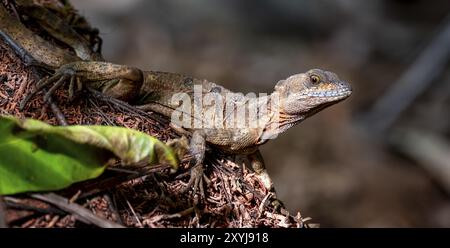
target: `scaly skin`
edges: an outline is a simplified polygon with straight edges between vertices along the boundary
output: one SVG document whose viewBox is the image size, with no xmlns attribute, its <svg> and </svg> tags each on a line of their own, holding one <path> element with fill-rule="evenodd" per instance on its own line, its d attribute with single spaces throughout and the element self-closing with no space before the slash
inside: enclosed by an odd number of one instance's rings
<svg viewBox="0 0 450 248">
<path fill-rule="evenodd" d="M 57 68 L 64 64 L 80 60 L 77 56 L 70 54 L 59 47 L 53 46 L 43 39 L 35 34 L 30 30 L 25 27 L 22 23 L 17 20 L 15 16 L 11 16 L 0 2 L 0 37 L 13 48 L 24 61 L 28 65 L 34 64 L 47 66 L 53 68 Z"/>
<path fill-rule="evenodd" d="M 74 50 L 75 54 L 73 54 L 56 46 L 52 45 L 25 27 L 15 16 L 11 16 L 2 4 L 0 4 L 0 37 L 7 43 L 17 51 L 19 55 L 27 65 L 39 65 L 45 67 L 58 68 L 62 65 L 79 60 L 103 60 L 100 54 L 93 52 L 89 49 L 88 43 L 93 41 L 88 41 L 82 36 L 77 33 L 74 29 L 80 27 L 86 32 L 95 32 L 79 18 L 74 20 L 76 27 L 71 25 L 54 13 L 43 7 L 35 4 L 32 0 L 18 0 L 14 2 L 14 7 L 37 23 L 54 38 L 66 44 Z M 94 39 L 89 34 L 89 39 Z M 31 58 L 26 58 L 26 56 L 31 56 Z M 57 9 L 56 5 L 53 9 Z"/>
<path fill-rule="evenodd" d="M 61 18 L 53 12 L 68 12 L 68 6 L 59 6 L 55 4 L 46 7 L 53 9 L 50 11 L 46 8 L 37 4 L 32 0 L 16 0 L 15 3 L 16 8 L 23 14 L 25 14 L 34 20 L 53 37 L 73 48 L 77 56 L 83 60 L 102 60 L 100 55 L 91 51 L 89 47 L 89 41 L 85 39 L 82 35 L 78 34 L 67 21 Z"/>
<path fill-rule="evenodd" d="M 83 61 L 78 57 L 70 55 L 66 52 L 58 49 L 51 51 L 52 46 L 42 39 L 35 35 L 15 19 L 8 18 L 7 14 L 0 3 L 0 34 L 16 51 L 29 54 L 34 60 L 57 69 L 54 75 L 37 85 L 36 92 L 47 86 L 52 86 L 45 96 L 46 100 L 58 88 L 62 86 L 65 82 L 69 82 L 69 95 L 74 95 L 74 84 L 82 84 L 102 92 L 107 95 L 126 101 L 142 109 L 156 112 L 170 118 L 176 113 L 181 114 L 179 102 L 171 102 L 175 93 L 185 93 L 192 101 L 196 97 L 194 87 L 201 85 L 200 97 L 204 98 L 213 93 L 221 97 L 215 105 L 201 105 L 199 111 L 195 112 L 194 107 L 189 107 L 190 112 L 187 123 L 191 124 L 200 119 L 207 119 L 211 121 L 219 120 L 224 126 L 218 127 L 198 127 L 174 125 L 174 129 L 182 135 L 191 136 L 191 151 L 195 165 L 191 171 L 191 177 L 187 189 L 194 185 L 194 192 L 199 188 L 203 193 L 203 162 L 206 143 L 232 154 L 238 154 L 237 161 L 250 161 L 251 166 L 260 178 L 267 190 L 273 191 L 273 185 L 267 173 L 258 147 L 272 138 L 312 115 L 350 96 L 351 88 L 349 84 L 339 79 L 336 74 L 318 69 L 310 70 L 304 73 L 294 75 L 278 82 L 272 95 L 258 100 L 267 100 L 269 107 L 257 117 L 245 118 L 245 124 L 242 128 L 226 124 L 228 114 L 225 107 L 231 102 L 236 103 L 237 99 L 228 97 L 230 91 L 216 84 L 209 82 L 174 73 L 150 71 L 143 71 L 137 68 L 104 62 L 93 61 L 92 55 L 87 54 L 88 61 Z M 243 95 L 239 100 L 246 111 L 255 107 L 258 102 L 249 97 Z M 21 104 L 22 108 L 32 95 L 31 93 Z M 57 31 L 63 24 L 54 25 L 53 31 Z M 272 96 L 278 96 L 279 101 L 274 101 Z M 74 41 L 67 44 L 73 47 Z M 220 111 L 214 112 L 218 105 Z M 63 35 L 67 30 L 63 28 Z M 220 120 L 219 116 L 226 117 Z"/>
</svg>

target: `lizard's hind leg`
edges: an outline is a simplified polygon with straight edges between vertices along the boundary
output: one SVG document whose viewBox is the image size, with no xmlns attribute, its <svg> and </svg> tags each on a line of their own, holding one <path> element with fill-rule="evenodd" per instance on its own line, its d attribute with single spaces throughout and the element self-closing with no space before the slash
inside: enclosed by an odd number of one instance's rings
<svg viewBox="0 0 450 248">
<path fill-rule="evenodd" d="M 279 200 L 277 198 L 272 179 L 270 177 L 265 167 L 264 161 L 262 156 L 259 150 L 257 150 L 257 151 L 249 155 L 248 156 L 252 168 L 256 174 L 257 176 L 263 184 L 265 188 L 269 193 L 273 194 L 273 196 L 271 200 L 271 204 L 277 209 L 281 207 L 283 207 L 283 203 Z"/>
<path fill-rule="evenodd" d="M 75 75 L 71 75 L 61 74 L 58 73 L 47 79 L 45 78 L 41 79 L 36 85 L 36 88 L 31 92 L 27 95 L 25 97 L 20 103 L 19 108 L 21 111 L 25 106 L 25 105 L 35 94 L 39 92 L 43 89 L 48 85 L 54 83 L 52 87 L 48 90 L 44 97 L 44 101 L 47 102 L 51 96 L 59 87 L 63 85 L 66 79 L 70 78 L 71 84 L 74 79 Z"/>
</svg>

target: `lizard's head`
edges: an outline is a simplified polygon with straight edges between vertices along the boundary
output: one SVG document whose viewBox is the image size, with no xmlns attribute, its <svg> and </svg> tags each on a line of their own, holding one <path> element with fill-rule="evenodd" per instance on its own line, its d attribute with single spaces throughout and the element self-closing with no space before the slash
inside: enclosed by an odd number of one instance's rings
<svg viewBox="0 0 450 248">
<path fill-rule="evenodd" d="M 313 69 L 304 73 L 291 76 L 288 78 L 277 83 L 275 90 L 280 96 L 282 110 L 284 114 L 293 115 L 298 115 L 302 114 L 311 115 L 350 96 L 352 92 L 351 86 L 347 82 L 340 80 L 336 74 L 331 72 L 318 69 Z"/>
</svg>

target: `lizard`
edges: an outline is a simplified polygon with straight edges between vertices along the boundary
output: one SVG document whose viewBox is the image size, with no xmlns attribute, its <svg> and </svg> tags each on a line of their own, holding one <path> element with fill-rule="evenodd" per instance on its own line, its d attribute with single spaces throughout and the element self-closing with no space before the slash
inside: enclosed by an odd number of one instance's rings
<svg viewBox="0 0 450 248">
<path fill-rule="evenodd" d="M 205 148 L 207 144 L 229 154 L 233 154 L 242 161 L 250 162 L 250 166 L 268 191 L 274 192 L 272 181 L 269 176 L 258 148 L 261 145 L 318 112 L 351 96 L 352 89 L 349 83 L 340 79 L 335 73 L 319 69 L 312 69 L 303 73 L 295 74 L 277 82 L 272 93 L 258 98 L 232 94 L 233 92 L 215 83 L 175 73 L 142 70 L 138 68 L 101 61 L 88 53 L 74 54 L 53 46 L 48 42 L 29 30 L 18 20 L 10 16 L 0 3 L 0 37 L 15 50 L 17 54 L 26 60 L 54 69 L 54 74 L 38 82 L 34 91 L 23 99 L 19 108 L 23 108 L 33 95 L 46 87 L 51 87 L 44 96 L 44 100 L 48 100 L 55 90 L 67 83 L 69 90 L 69 98 L 73 97 L 75 85 L 79 89 L 84 86 L 97 90 L 107 95 L 127 102 L 143 110 L 155 112 L 172 119 L 174 114 L 183 115 L 185 125 L 173 124 L 174 130 L 181 135 L 191 136 L 190 151 L 193 158 L 190 178 L 184 191 L 193 189 L 194 194 L 199 188 L 204 198 L 203 185 Z M 229 106 L 244 106 L 243 126 L 236 126 L 227 122 L 232 115 L 224 110 Z M 174 96 L 184 96 L 195 102 L 186 108 L 180 109 L 180 101 L 174 101 Z M 191 125 L 209 116 L 209 121 L 219 125 L 206 127 Z M 202 100 L 212 96 L 214 104 L 202 104 Z M 247 111 L 257 109 L 256 115 L 250 116 Z M 260 110 L 261 102 L 268 105 Z M 200 106 L 196 109 L 199 98 Z M 58 31 L 55 26 L 52 31 Z"/>
</svg>

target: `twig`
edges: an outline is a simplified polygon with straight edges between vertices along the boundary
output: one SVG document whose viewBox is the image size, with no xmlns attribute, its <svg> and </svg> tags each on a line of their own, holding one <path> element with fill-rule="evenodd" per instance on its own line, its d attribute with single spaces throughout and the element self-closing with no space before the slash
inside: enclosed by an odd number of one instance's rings
<svg viewBox="0 0 450 248">
<path fill-rule="evenodd" d="M 95 90 L 88 87 L 88 91 L 95 97 L 101 100 L 112 104 L 118 108 L 138 115 L 142 117 L 144 116 L 149 118 L 155 121 L 158 125 L 158 127 L 162 129 L 162 124 L 167 124 L 168 120 L 165 119 L 156 114 L 150 114 L 137 108 L 130 105 L 128 103 L 115 98 L 110 97 Z"/>
<path fill-rule="evenodd" d="M 117 220 L 122 226 L 124 223 L 124 222 L 121 215 L 120 214 L 118 210 L 118 208 L 116 192 L 110 192 L 111 196 L 111 204 L 110 209 L 111 207 L 113 208 L 115 213 L 117 216 Z"/>
<path fill-rule="evenodd" d="M 141 173 L 141 172 L 134 170 L 121 168 L 115 167 L 108 167 L 107 170 L 109 171 L 113 171 L 123 173 L 129 174 L 140 175 Z"/>
<path fill-rule="evenodd" d="M 105 193 L 104 195 L 104 199 L 108 202 L 108 207 L 110 211 L 111 211 L 113 215 L 115 215 L 118 222 L 123 225 L 123 223 L 119 213 L 117 209 L 117 206 L 115 202 L 112 198 L 109 193 Z"/>
<path fill-rule="evenodd" d="M 51 96 L 48 100 L 49 102 L 50 107 L 57 120 L 59 124 L 59 125 L 63 126 L 67 126 L 68 124 L 66 119 L 64 115 L 59 108 L 54 102 Z"/>
<path fill-rule="evenodd" d="M 267 202 L 271 197 L 272 199 L 273 194 L 272 192 L 268 192 L 261 202 L 258 209 L 259 210 L 258 213 L 258 217 L 259 219 L 262 215 L 264 211 L 264 207 L 266 206 Z"/>
<path fill-rule="evenodd" d="M 5 204 L 8 208 L 20 210 L 31 211 L 42 214 L 52 214 L 63 215 L 66 213 L 63 211 L 54 207 L 50 207 L 46 208 L 38 207 L 31 205 L 28 203 L 23 203 L 11 201 L 8 201 L 8 199 L 5 199 Z"/>
<path fill-rule="evenodd" d="M 224 177 L 223 176 L 223 172 L 219 169 L 221 168 L 220 163 L 218 167 L 217 165 L 213 163 L 212 166 L 216 169 L 219 176 L 222 182 L 223 187 L 222 188 L 224 194 L 228 204 L 232 204 L 231 193 L 228 192 L 229 187 L 227 187 L 227 182 L 226 182 Z"/>
<path fill-rule="evenodd" d="M 145 176 L 152 173 L 166 171 L 164 170 L 168 170 L 172 167 L 168 165 L 156 165 L 151 167 L 139 168 L 136 173 L 123 173 L 123 170 L 118 171 L 114 169 L 112 170 L 113 167 L 108 167 L 104 174 L 94 180 L 90 180 L 78 183 L 73 185 L 67 189 L 64 190 L 64 195 L 72 195 L 81 190 L 82 192 L 78 199 L 83 199 L 90 196 L 100 193 L 113 188 L 125 182 Z M 113 172 L 114 174 L 110 173 Z"/>
<path fill-rule="evenodd" d="M 56 215 L 56 217 L 55 215 L 47 225 L 46 228 L 53 228 L 55 224 L 56 224 L 60 217 L 61 216 Z"/>
<path fill-rule="evenodd" d="M 97 108 L 97 113 L 102 117 L 103 121 L 107 123 L 108 125 L 113 126 L 115 125 L 113 121 L 106 115 L 104 111 L 103 112 L 99 105 L 98 104 L 90 98 L 89 99 L 90 104 L 92 104 L 95 108 L 96 110 Z"/>
<path fill-rule="evenodd" d="M 125 226 L 123 226 L 108 220 L 103 219 L 94 214 L 90 211 L 76 203 L 69 203 L 69 200 L 53 193 L 46 194 L 31 194 L 32 197 L 52 204 L 71 214 L 78 220 L 87 224 L 92 224 L 100 227 L 107 228 L 121 228 Z"/>
<path fill-rule="evenodd" d="M 129 203 L 128 199 L 125 199 L 127 198 L 123 195 L 124 198 L 127 204 L 127 205 L 131 211 L 133 215 L 137 221 L 141 228 L 142 226 L 143 228 L 143 225 L 139 218 L 134 210 L 134 209 L 130 203 Z"/>
<path fill-rule="evenodd" d="M 78 200 L 78 199 L 82 192 L 81 190 L 78 190 L 69 200 L 70 203 L 73 203 Z"/>
<path fill-rule="evenodd" d="M 161 218 L 161 219 L 166 220 L 177 218 L 179 218 L 187 216 L 194 212 L 195 207 L 193 206 L 174 214 L 164 215 Z"/>
<path fill-rule="evenodd" d="M 435 37 L 414 62 L 392 86 L 374 105 L 372 109 L 367 115 L 362 118 L 364 122 L 372 127 L 374 131 L 385 131 L 392 125 L 399 116 L 414 100 L 417 96 L 427 89 L 427 88 L 442 72 L 445 68 L 446 63 L 449 59 L 450 53 L 450 15 L 448 15 L 443 24 L 443 29 Z"/>
</svg>

